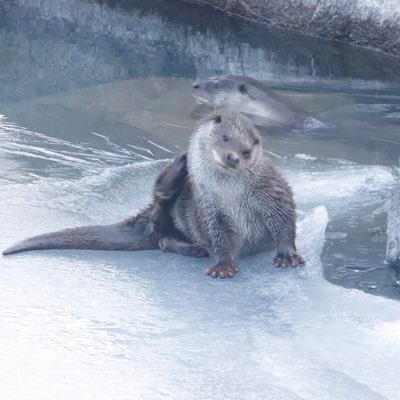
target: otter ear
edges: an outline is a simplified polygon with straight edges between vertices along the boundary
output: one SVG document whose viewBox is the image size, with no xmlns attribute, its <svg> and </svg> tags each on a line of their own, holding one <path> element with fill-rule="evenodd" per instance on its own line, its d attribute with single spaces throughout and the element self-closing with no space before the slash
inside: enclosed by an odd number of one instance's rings
<svg viewBox="0 0 400 400">
<path fill-rule="evenodd" d="M 243 94 L 247 93 L 247 88 L 245 84 L 240 84 L 238 87 L 239 92 Z"/>
<path fill-rule="evenodd" d="M 215 115 L 213 119 L 214 121 L 214 122 L 218 124 L 221 123 L 222 118 L 221 115 L 216 115 L 216 117 Z"/>
</svg>

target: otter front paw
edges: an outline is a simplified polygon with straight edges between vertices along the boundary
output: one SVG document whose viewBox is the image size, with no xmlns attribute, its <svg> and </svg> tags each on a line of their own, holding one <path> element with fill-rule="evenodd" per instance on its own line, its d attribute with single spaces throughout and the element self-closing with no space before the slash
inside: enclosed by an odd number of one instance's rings
<svg viewBox="0 0 400 400">
<path fill-rule="evenodd" d="M 231 278 L 240 270 L 238 268 L 232 265 L 222 264 L 218 264 L 206 270 L 206 274 L 212 277 L 213 278 L 218 278 L 224 279 L 228 277 Z"/>
<path fill-rule="evenodd" d="M 304 265 L 305 263 L 304 259 L 299 255 L 295 253 L 287 252 L 285 253 L 278 253 L 274 259 L 273 261 L 273 265 L 278 268 L 286 268 L 290 266 L 294 268 L 301 265 Z"/>
</svg>

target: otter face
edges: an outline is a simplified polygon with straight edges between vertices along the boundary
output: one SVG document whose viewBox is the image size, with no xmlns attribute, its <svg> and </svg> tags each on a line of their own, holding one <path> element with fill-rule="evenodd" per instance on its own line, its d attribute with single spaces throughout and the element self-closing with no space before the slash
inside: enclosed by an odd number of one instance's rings
<svg viewBox="0 0 400 400">
<path fill-rule="evenodd" d="M 242 171 L 250 168 L 253 162 L 257 160 L 261 156 L 262 150 L 260 137 L 256 129 L 250 121 L 240 113 L 227 110 L 220 110 L 211 116 L 204 126 L 201 133 L 203 137 L 202 141 L 204 145 L 203 149 L 207 153 L 209 161 L 215 162 L 226 171 Z"/>
<path fill-rule="evenodd" d="M 236 103 L 240 104 L 248 95 L 245 83 L 236 80 L 229 77 L 196 82 L 192 85 L 193 89 L 192 94 L 199 103 L 206 103 L 218 107 L 230 106 Z"/>
</svg>

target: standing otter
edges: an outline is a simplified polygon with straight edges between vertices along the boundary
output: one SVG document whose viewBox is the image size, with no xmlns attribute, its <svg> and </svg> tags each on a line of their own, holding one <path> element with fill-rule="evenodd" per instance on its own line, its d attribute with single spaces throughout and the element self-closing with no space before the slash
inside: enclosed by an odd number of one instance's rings
<svg viewBox="0 0 400 400">
<path fill-rule="evenodd" d="M 272 90 L 265 84 L 250 77 L 229 75 L 222 78 L 193 83 L 193 96 L 201 103 L 206 103 L 216 107 L 224 107 L 242 112 L 251 118 L 254 123 L 258 125 L 297 128 L 309 128 L 316 125 L 321 125 L 321 122 L 313 118 L 306 112 L 296 107 L 280 96 Z"/>
<path fill-rule="evenodd" d="M 292 191 L 284 179 L 263 155 L 259 134 L 250 121 L 238 112 L 219 110 L 201 121 L 193 134 L 187 154 L 182 154 L 163 170 L 156 181 L 153 201 L 145 210 L 134 217 L 118 224 L 77 228 L 37 236 L 19 243 L 4 251 L 5 255 L 31 250 L 62 248 L 77 249 L 134 250 L 160 249 L 190 256 L 202 257 L 210 255 L 217 264 L 206 272 L 213 277 L 232 277 L 238 270 L 239 256 L 277 249 L 274 265 L 278 267 L 296 266 L 305 262 L 296 252 L 295 241 L 296 217 Z"/>
</svg>

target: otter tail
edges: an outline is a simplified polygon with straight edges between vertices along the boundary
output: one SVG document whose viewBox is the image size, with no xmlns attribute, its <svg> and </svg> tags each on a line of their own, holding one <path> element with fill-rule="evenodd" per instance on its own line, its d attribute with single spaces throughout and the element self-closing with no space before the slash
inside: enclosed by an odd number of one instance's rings
<svg viewBox="0 0 400 400">
<path fill-rule="evenodd" d="M 143 213 L 131 219 L 119 223 L 108 225 L 85 226 L 48 233 L 29 238 L 15 244 L 3 251 L 3 255 L 8 255 L 35 250 L 58 249 L 110 250 L 122 250 L 133 251 L 158 249 L 158 244 L 159 236 L 154 230 L 154 226 L 148 217 L 143 218 Z"/>
</svg>

